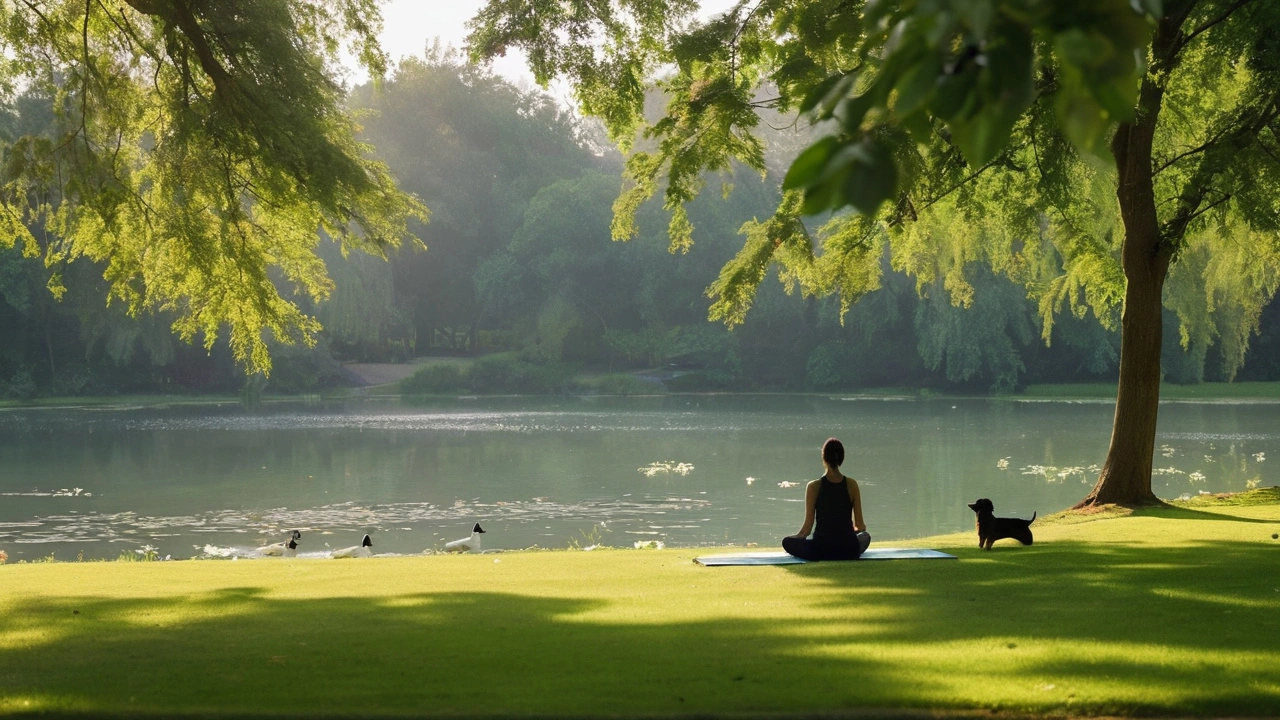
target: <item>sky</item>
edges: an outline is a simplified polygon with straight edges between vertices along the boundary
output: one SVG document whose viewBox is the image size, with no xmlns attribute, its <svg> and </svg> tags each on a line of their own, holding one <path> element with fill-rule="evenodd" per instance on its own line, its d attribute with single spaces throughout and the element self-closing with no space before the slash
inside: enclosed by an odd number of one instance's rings
<svg viewBox="0 0 1280 720">
<path fill-rule="evenodd" d="M 486 0 L 390 0 L 383 5 L 384 28 L 380 38 L 384 49 L 392 60 L 396 61 L 405 56 L 421 56 L 428 42 L 438 37 L 443 45 L 452 45 L 460 49 L 464 46 L 467 33 L 465 23 L 485 5 Z M 494 72 L 518 83 L 522 81 L 532 83 L 532 77 L 525 68 L 523 58 L 511 53 L 507 57 L 498 59 L 493 66 Z"/>
<path fill-rule="evenodd" d="M 462 48 L 467 34 L 465 23 L 486 4 L 486 0 L 389 0 L 383 4 L 384 29 L 380 37 L 384 49 L 394 62 L 405 56 L 421 56 L 427 43 L 438 36 L 442 44 Z M 506 57 L 497 59 L 492 66 L 494 72 L 519 85 L 533 85 L 532 75 L 526 70 L 523 53 L 509 52 Z M 723 11 L 736 0 L 704 0 L 702 15 Z M 351 79 L 357 83 L 367 78 L 362 74 L 355 74 Z M 551 88 L 554 95 L 567 95 L 563 89 Z"/>
</svg>

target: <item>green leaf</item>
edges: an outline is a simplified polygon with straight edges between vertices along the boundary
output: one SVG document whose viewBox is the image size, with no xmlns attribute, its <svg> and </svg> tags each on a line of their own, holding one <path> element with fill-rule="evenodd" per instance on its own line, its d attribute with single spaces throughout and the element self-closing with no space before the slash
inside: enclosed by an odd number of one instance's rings
<svg viewBox="0 0 1280 720">
<path fill-rule="evenodd" d="M 875 104 L 872 96 L 870 92 L 855 97 L 849 98 L 840 104 L 838 111 L 835 115 L 839 118 L 841 125 L 848 134 L 853 135 L 860 134 L 862 122 L 868 112 Z"/>
<path fill-rule="evenodd" d="M 951 139 L 960 150 L 971 165 L 976 166 L 984 164 L 997 154 L 1003 145 L 1003 140 L 1007 138 L 1007 133 L 1001 138 L 1001 125 L 993 114 L 982 113 L 969 120 L 956 119 L 950 123 Z"/>
<path fill-rule="evenodd" d="M 1059 124 L 1067 138 L 1078 147 L 1087 152 L 1103 157 L 1107 155 L 1107 137 L 1112 123 L 1106 112 L 1088 93 L 1077 90 L 1073 92 L 1067 87 L 1056 98 L 1055 109 Z"/>
<path fill-rule="evenodd" d="M 977 81 L 977 72 L 971 69 L 967 69 L 958 74 L 943 76 L 938 85 L 933 97 L 933 101 L 930 108 L 935 115 L 945 120 L 964 115 L 976 104 L 975 93 Z"/>
<path fill-rule="evenodd" d="M 827 162 L 816 179 L 804 187 L 803 213 L 810 215 L 841 208 L 847 205 L 862 213 L 873 214 L 884 201 L 890 199 L 897 191 L 898 171 L 890 150 L 872 137 L 865 137 L 856 142 L 845 144 L 827 158 Z"/>
<path fill-rule="evenodd" d="M 1114 45 L 1104 35 L 1094 32 L 1087 32 L 1079 28 L 1071 28 L 1056 35 L 1054 39 L 1054 52 L 1061 60 L 1079 68 L 1097 67 L 1109 61 L 1116 52 Z"/>
<path fill-rule="evenodd" d="M 992 0 L 969 0 L 965 2 L 956 3 L 955 8 L 960 17 L 971 30 L 974 37 L 980 41 L 986 41 L 995 12 Z"/>
<path fill-rule="evenodd" d="M 784 190 L 796 189 L 806 187 L 816 181 L 832 154 L 838 150 L 839 143 L 835 137 L 829 136 L 822 138 L 814 144 L 804 150 L 793 162 L 784 178 L 782 186 Z"/>
<path fill-rule="evenodd" d="M 838 183 L 828 182 L 804 188 L 804 199 L 801 212 L 806 215 L 815 215 L 826 211 L 838 205 L 838 190 L 840 186 Z"/>
<path fill-rule="evenodd" d="M 1132 118 L 1136 111 L 1136 107 L 1140 85 L 1135 77 L 1128 75 L 1113 78 L 1108 81 L 1094 82 L 1090 86 L 1094 97 L 1102 108 L 1106 110 L 1112 118 L 1123 121 Z"/>
<path fill-rule="evenodd" d="M 900 117 L 899 122 L 910 134 L 913 140 L 922 144 L 928 143 L 932 139 L 933 127 L 928 114 L 922 111 L 913 113 L 905 117 Z"/>
<path fill-rule="evenodd" d="M 849 73 L 841 75 L 835 75 L 826 79 L 807 95 L 799 108 L 800 113 L 814 112 L 820 117 L 828 117 L 835 106 L 853 87 L 857 79 L 857 73 Z"/>
<path fill-rule="evenodd" d="M 813 110 L 841 80 L 842 76 L 832 75 L 822 80 L 821 82 L 808 92 L 798 107 L 798 112 L 802 114 Z"/>
<path fill-rule="evenodd" d="M 859 150 L 854 163 L 850 167 L 843 186 L 843 201 L 861 213 L 871 215 L 877 211 L 882 203 L 892 198 L 897 191 L 898 172 L 891 153 L 885 146 L 868 137 L 857 145 Z"/>
<path fill-rule="evenodd" d="M 868 23 L 874 23 L 891 14 L 899 7 L 899 3 L 895 0 L 869 0 L 864 7 L 863 15 Z"/>
<path fill-rule="evenodd" d="M 901 118 L 907 116 L 926 106 L 938 83 L 940 68 L 932 59 L 926 59 L 908 68 L 901 76 L 895 87 L 897 94 L 894 110 Z"/>
</svg>

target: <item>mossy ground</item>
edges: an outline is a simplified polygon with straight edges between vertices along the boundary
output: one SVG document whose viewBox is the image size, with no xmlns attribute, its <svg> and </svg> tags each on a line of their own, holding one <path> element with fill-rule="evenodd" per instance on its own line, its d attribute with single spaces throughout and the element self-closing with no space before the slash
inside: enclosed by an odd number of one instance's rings
<svg viewBox="0 0 1280 720">
<path fill-rule="evenodd" d="M 1088 715 L 1270 716 L 1280 707 L 1280 539 L 1280 492 L 1273 488 L 1230 498 L 1208 498 L 1176 507 L 1052 517 L 1036 523 L 1037 544 L 1023 548 L 1008 540 L 980 552 L 973 532 L 903 543 L 945 548 L 960 561 L 897 561 L 706 569 L 692 562 L 696 549 L 532 552 L 344 561 L 292 560 L 33 564 L 0 566 L 0 714 L 277 716 L 740 715 L 878 714 L 882 711 Z"/>
</svg>

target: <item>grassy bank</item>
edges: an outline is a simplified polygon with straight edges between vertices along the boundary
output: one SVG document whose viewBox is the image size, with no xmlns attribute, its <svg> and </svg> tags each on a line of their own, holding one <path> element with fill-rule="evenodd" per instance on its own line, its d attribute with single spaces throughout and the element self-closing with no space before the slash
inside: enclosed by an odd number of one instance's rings
<svg viewBox="0 0 1280 720">
<path fill-rule="evenodd" d="M 921 541 L 959 555 L 958 561 L 900 561 L 709 569 L 691 563 L 695 550 L 548 552 L 338 561 L 196 561 L 161 563 L 67 563 L 0 566 L 0 714 L 273 714 L 287 717 L 400 715 L 549 715 L 863 712 L 869 709 L 988 710 L 1051 714 L 1272 715 L 1280 703 L 1280 581 L 1274 572 L 1280 547 L 1280 493 L 1274 488 L 1229 502 L 1209 500 L 1171 509 L 1052 518 L 1036 525 L 1037 545 L 980 551 L 971 532 Z"/>
<path fill-rule="evenodd" d="M 1193 385 L 1181 385 L 1165 383 L 1161 384 L 1161 400 L 1280 400 L 1280 382 L 1251 382 L 1229 383 L 1212 382 Z M 1090 384 L 1047 384 L 1027 386 L 1017 397 L 1052 399 L 1103 399 L 1114 400 L 1117 386 L 1113 383 L 1094 383 Z"/>
</svg>

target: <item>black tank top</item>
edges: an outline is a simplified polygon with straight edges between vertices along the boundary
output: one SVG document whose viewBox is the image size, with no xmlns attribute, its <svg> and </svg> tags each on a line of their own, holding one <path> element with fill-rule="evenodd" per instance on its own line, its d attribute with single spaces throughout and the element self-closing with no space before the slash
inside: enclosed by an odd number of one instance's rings
<svg viewBox="0 0 1280 720">
<path fill-rule="evenodd" d="M 849 495 L 847 479 L 843 477 L 839 483 L 828 481 L 824 476 L 819 479 L 820 487 L 815 506 L 816 514 L 816 527 L 814 533 L 814 540 L 833 541 L 843 541 L 853 537 L 852 514 L 853 503 Z"/>
</svg>

